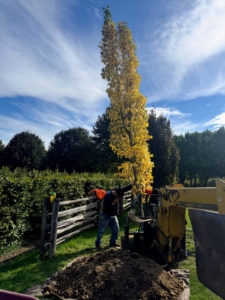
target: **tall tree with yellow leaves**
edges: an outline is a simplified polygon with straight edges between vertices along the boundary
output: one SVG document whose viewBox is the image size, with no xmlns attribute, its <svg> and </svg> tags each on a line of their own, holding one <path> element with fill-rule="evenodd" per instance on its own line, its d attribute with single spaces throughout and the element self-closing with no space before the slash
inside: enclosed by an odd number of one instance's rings
<svg viewBox="0 0 225 300">
<path fill-rule="evenodd" d="M 106 91 L 110 100 L 110 107 L 107 113 L 110 123 L 109 129 L 110 133 L 110 145 L 112 149 L 119 157 L 124 158 L 125 162 L 119 167 L 119 175 L 128 180 L 133 184 L 133 192 L 135 193 L 150 185 L 153 181 L 152 172 L 153 164 L 151 161 L 151 154 L 149 153 L 147 141 L 151 138 L 148 133 L 148 114 L 146 108 L 146 98 L 140 92 L 140 86 L 141 78 L 137 71 L 139 62 L 136 56 L 136 46 L 133 40 L 131 31 L 124 22 L 120 22 L 116 25 L 112 20 L 111 14 L 108 6 L 103 8 L 104 14 L 104 22 L 102 30 L 102 39 L 100 44 L 101 54 L 101 59 L 104 66 L 101 74 L 103 78 L 109 83 Z"/>
</svg>

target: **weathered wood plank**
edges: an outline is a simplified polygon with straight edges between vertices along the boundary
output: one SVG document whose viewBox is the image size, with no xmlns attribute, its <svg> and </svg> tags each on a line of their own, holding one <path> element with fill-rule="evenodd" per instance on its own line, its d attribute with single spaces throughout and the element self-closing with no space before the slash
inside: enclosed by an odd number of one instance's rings
<svg viewBox="0 0 225 300">
<path fill-rule="evenodd" d="M 131 190 L 127 190 L 129 191 L 124 192 L 124 194 L 131 194 Z"/>
<path fill-rule="evenodd" d="M 86 218 L 88 218 L 94 215 L 96 215 L 97 218 L 97 213 L 96 211 L 92 211 L 84 214 L 81 214 L 75 217 L 69 219 L 63 220 L 59 222 L 58 223 L 57 229 L 60 229 L 64 227 L 69 226 L 73 224 L 78 221 L 82 220 Z"/>
<path fill-rule="evenodd" d="M 83 225 L 87 223 L 93 222 L 96 221 L 96 217 L 92 217 L 92 218 L 85 219 L 85 220 L 81 222 L 77 222 L 68 226 L 65 228 L 65 227 L 61 229 L 58 229 L 57 232 L 57 236 L 72 229 L 73 228 Z"/>
<path fill-rule="evenodd" d="M 130 197 L 129 199 L 125 199 L 124 198 L 123 203 L 132 202 L 132 199 Z"/>
<path fill-rule="evenodd" d="M 97 209 L 98 204 L 96 203 L 98 202 L 86 205 L 80 206 L 75 208 L 69 209 L 65 211 L 59 212 L 58 215 L 59 219 L 61 217 L 69 216 L 68 215 L 76 214 L 78 212 L 89 210 L 95 208 Z"/>
<path fill-rule="evenodd" d="M 131 198 L 132 194 L 130 193 L 126 193 L 126 195 L 125 193 L 123 197 L 127 198 Z"/>
<path fill-rule="evenodd" d="M 56 244 L 58 244 L 73 236 L 74 235 L 75 235 L 85 230 L 95 227 L 95 225 L 93 224 L 91 224 L 86 226 L 82 228 L 80 228 L 80 229 L 68 234 L 63 236 L 64 237 L 61 237 L 56 240 Z"/>
<path fill-rule="evenodd" d="M 131 195 L 124 195 L 123 198 L 126 199 L 130 199 L 131 197 Z"/>
<path fill-rule="evenodd" d="M 131 207 L 131 203 L 126 203 L 125 205 L 124 203 L 123 210 L 125 210 Z"/>
<path fill-rule="evenodd" d="M 73 200 L 62 201 L 60 202 L 60 206 L 71 205 L 69 204 L 79 203 L 81 202 L 93 200 L 93 198 L 86 197 L 86 198 L 77 199 Z"/>
<path fill-rule="evenodd" d="M 55 255 L 56 249 L 57 230 L 58 215 L 60 199 L 56 198 L 53 203 L 52 213 L 51 226 L 50 241 L 49 252 L 49 256 L 51 257 Z"/>
</svg>

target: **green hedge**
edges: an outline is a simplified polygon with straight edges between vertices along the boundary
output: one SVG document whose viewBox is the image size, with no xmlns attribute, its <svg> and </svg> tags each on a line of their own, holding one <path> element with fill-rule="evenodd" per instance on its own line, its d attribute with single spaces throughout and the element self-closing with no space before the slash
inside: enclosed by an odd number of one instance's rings
<svg viewBox="0 0 225 300">
<path fill-rule="evenodd" d="M 114 187 L 122 186 L 126 184 L 124 181 L 111 175 L 97 174 L 81 174 L 73 173 L 69 175 L 68 173 L 53 172 L 48 170 L 40 172 L 38 171 L 27 171 L 23 169 L 16 169 L 13 173 L 7 168 L 2 168 L 0 171 L 0 247 L 1 249 L 14 244 L 22 243 L 25 241 L 39 241 L 40 237 L 41 229 L 42 207 L 44 198 L 49 196 L 49 192 L 53 191 L 57 193 L 57 197 L 63 200 L 81 198 L 89 195 L 90 189 L 101 188 L 106 190 L 110 190 Z"/>
</svg>

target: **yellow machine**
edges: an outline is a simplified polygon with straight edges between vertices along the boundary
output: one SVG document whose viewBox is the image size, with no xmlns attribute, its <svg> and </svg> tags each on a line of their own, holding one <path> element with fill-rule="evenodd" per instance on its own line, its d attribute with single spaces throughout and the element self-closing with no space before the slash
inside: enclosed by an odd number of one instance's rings
<svg viewBox="0 0 225 300">
<path fill-rule="evenodd" d="M 186 257 L 185 239 L 186 225 L 185 215 L 186 208 L 189 208 L 189 214 L 192 224 L 195 242 L 196 258 L 197 274 L 200 282 L 219 296 L 225 299 L 225 206 L 225 181 L 218 179 L 216 181 L 216 187 L 198 188 L 186 188 L 179 186 L 160 188 L 157 193 L 151 195 L 149 201 L 147 200 L 145 204 L 145 212 L 140 216 L 135 216 L 132 211 L 128 214 L 127 223 L 125 227 L 125 233 L 122 239 L 122 248 L 127 249 L 145 254 L 163 265 L 171 263 Z M 131 233 L 129 231 L 129 220 L 136 221 L 139 225 L 138 231 Z"/>
</svg>

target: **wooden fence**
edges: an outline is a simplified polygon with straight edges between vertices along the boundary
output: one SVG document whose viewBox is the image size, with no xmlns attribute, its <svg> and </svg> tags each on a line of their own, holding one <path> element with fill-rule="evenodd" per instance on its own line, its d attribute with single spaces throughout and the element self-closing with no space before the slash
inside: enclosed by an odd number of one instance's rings
<svg viewBox="0 0 225 300">
<path fill-rule="evenodd" d="M 51 205 L 49 198 L 45 199 L 43 204 L 42 221 L 41 246 L 40 247 L 40 256 L 43 257 L 46 252 L 49 251 L 49 256 L 51 257 L 55 255 L 56 251 L 56 245 L 77 234 L 81 232 L 89 229 L 98 226 L 100 213 L 101 213 L 103 201 L 97 199 L 96 195 L 93 195 L 87 198 L 83 198 L 74 200 L 61 201 L 57 197 Z M 122 215 L 123 212 L 131 207 L 132 198 L 131 195 L 131 191 L 125 193 L 123 197 L 120 199 L 119 208 L 119 215 Z"/>
</svg>

